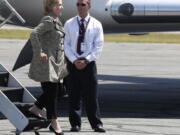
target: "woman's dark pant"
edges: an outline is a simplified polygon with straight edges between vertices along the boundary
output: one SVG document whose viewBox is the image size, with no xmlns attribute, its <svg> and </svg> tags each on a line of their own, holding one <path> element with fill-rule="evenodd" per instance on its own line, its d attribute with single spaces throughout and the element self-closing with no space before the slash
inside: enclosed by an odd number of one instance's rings
<svg viewBox="0 0 180 135">
<path fill-rule="evenodd" d="M 56 119 L 57 117 L 57 104 L 58 88 L 58 83 L 46 82 L 41 82 L 41 86 L 43 91 L 43 93 L 38 99 L 35 103 L 35 104 L 38 108 L 43 109 L 45 107 L 47 111 L 47 119 Z"/>
</svg>

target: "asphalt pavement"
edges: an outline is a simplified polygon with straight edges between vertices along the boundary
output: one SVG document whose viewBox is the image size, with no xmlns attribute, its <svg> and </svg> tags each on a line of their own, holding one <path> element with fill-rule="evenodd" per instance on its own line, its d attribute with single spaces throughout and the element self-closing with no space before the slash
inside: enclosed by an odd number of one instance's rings
<svg viewBox="0 0 180 135">
<path fill-rule="evenodd" d="M 98 69 L 99 89 L 99 99 L 102 119 L 107 132 L 104 134 L 111 135 L 147 135 L 151 134 L 156 135 L 180 135 L 180 58 L 180 45 L 174 44 L 159 44 L 137 43 L 105 43 L 102 55 L 97 62 Z M 41 93 L 41 89 L 39 83 L 31 80 L 27 76 L 29 65 L 26 66 L 14 72 L 11 71 L 12 68 L 21 49 L 24 45 L 26 41 L 24 40 L 16 40 L 0 39 L 0 63 L 7 67 L 20 82 L 37 98 Z M 59 121 L 66 135 L 95 135 L 100 133 L 94 133 L 91 128 L 84 112 L 83 115 L 82 131 L 78 133 L 73 133 L 69 132 L 70 126 L 68 120 L 68 98 L 63 99 L 59 97 L 58 109 Z M 15 127 L 7 120 L 0 120 L 0 135 L 14 135 Z M 54 135 L 47 129 L 40 129 L 40 135 Z M 22 135 L 33 135 L 33 132 L 28 132 L 26 133 L 22 133 Z"/>
</svg>

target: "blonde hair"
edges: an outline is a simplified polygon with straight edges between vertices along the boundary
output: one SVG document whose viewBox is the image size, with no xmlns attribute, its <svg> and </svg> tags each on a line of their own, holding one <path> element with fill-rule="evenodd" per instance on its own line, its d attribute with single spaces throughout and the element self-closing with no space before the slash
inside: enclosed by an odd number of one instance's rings
<svg viewBox="0 0 180 135">
<path fill-rule="evenodd" d="M 45 0 L 44 2 L 44 6 L 45 14 L 47 14 L 51 12 L 52 10 L 52 6 L 56 4 L 59 4 L 59 0 Z"/>
</svg>

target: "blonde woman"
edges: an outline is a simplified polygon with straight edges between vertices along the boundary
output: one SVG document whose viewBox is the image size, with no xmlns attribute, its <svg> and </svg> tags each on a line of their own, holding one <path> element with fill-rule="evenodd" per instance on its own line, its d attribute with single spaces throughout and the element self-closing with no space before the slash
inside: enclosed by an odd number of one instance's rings
<svg viewBox="0 0 180 135">
<path fill-rule="evenodd" d="M 64 30 L 59 18 L 61 15 L 63 7 L 62 4 L 62 0 L 46 0 L 45 3 L 45 15 L 42 19 L 39 25 L 35 28 L 31 34 L 30 38 L 33 49 L 33 58 L 30 67 L 29 73 L 29 77 L 34 80 L 40 82 L 42 87 L 43 93 L 29 110 L 30 112 L 39 117 L 42 117 L 41 110 L 46 107 L 47 113 L 47 119 L 51 120 L 51 124 L 49 128 L 49 129 L 57 135 L 61 135 L 65 134 L 63 133 L 59 124 L 57 120 L 57 111 L 56 107 L 57 99 L 58 86 L 58 82 L 67 75 L 66 64 L 64 56 L 63 46 L 64 38 Z"/>
</svg>

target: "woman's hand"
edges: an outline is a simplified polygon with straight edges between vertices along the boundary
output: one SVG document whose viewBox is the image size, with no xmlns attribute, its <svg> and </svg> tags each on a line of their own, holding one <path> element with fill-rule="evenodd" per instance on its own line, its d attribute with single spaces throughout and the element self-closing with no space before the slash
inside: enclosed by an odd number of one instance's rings
<svg viewBox="0 0 180 135">
<path fill-rule="evenodd" d="M 47 61 L 48 59 L 48 58 L 47 54 L 43 53 L 40 53 L 40 60 L 43 61 Z"/>
</svg>

